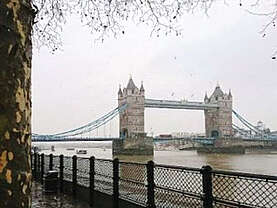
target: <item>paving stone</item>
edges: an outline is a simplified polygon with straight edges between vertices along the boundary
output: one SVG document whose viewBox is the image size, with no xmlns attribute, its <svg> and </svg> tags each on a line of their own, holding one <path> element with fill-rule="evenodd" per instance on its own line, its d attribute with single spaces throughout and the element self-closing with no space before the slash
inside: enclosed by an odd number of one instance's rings
<svg viewBox="0 0 277 208">
<path fill-rule="evenodd" d="M 91 207 L 87 203 L 83 202 L 68 195 L 57 193 L 45 193 L 43 189 L 42 185 L 36 182 L 33 182 L 32 189 L 32 208 L 89 208 Z"/>
</svg>

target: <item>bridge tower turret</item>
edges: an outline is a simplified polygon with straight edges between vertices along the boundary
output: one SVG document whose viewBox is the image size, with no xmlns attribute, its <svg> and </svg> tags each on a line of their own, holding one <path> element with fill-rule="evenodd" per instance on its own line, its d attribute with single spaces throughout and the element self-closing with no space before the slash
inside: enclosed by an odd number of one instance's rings
<svg viewBox="0 0 277 208">
<path fill-rule="evenodd" d="M 232 102 L 233 100 L 232 95 L 230 90 L 228 94 L 222 91 L 219 85 L 217 85 L 214 91 L 210 97 L 208 98 L 206 94 L 204 100 L 205 103 L 216 104 L 219 106 L 217 109 L 208 109 L 204 111 L 205 117 L 205 122 L 206 136 L 209 137 L 214 137 L 227 138 L 232 136 L 233 135 L 232 126 Z"/>
<path fill-rule="evenodd" d="M 133 134 L 144 133 L 144 110 L 145 94 L 144 96 L 145 91 L 142 83 L 140 89 L 137 88 L 133 81 L 131 77 L 130 78 L 126 88 L 124 88 L 122 93 L 121 89 L 120 87 L 118 94 L 118 105 L 121 106 L 125 104 L 127 104 L 127 108 L 120 114 L 120 124 L 119 122 L 120 137 L 127 138 L 132 137 Z"/>
</svg>

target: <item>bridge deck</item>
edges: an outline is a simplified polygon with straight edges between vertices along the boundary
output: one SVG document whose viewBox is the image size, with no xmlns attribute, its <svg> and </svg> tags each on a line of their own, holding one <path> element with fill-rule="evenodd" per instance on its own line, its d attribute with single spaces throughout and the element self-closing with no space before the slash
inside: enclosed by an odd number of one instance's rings
<svg viewBox="0 0 277 208">
<path fill-rule="evenodd" d="M 216 104 L 208 104 L 201 102 L 197 102 L 181 101 L 163 100 L 149 99 L 145 99 L 145 104 L 143 105 L 147 108 L 160 108 L 179 109 L 184 109 L 199 110 L 214 109 L 220 107 Z"/>
</svg>

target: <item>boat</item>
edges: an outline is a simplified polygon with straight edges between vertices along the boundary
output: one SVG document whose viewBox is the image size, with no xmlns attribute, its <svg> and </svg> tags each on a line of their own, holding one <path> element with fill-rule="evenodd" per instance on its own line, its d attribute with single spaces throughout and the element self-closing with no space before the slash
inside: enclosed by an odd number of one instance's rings
<svg viewBox="0 0 277 208">
<path fill-rule="evenodd" d="M 76 154 L 87 154 L 87 150 L 76 150 Z"/>
</svg>

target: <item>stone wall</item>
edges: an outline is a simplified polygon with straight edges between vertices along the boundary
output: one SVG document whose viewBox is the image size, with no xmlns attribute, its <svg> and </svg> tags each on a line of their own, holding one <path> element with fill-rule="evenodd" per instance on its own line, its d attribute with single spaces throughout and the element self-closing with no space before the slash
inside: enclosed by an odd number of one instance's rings
<svg viewBox="0 0 277 208">
<path fill-rule="evenodd" d="M 232 147 L 241 146 L 245 146 L 245 145 L 244 141 L 240 138 L 235 138 L 231 137 L 229 138 L 220 138 L 216 139 L 215 144 L 214 142 L 214 147 Z"/>
<path fill-rule="evenodd" d="M 123 139 L 113 140 L 112 146 L 113 150 L 113 157 L 120 155 L 128 155 L 132 156 L 139 155 L 148 155 L 152 156 L 154 154 L 153 139 L 154 138 L 149 138 L 144 135 L 146 134 L 138 134 L 136 135 L 134 137 L 134 135 L 129 138 Z"/>
<path fill-rule="evenodd" d="M 249 140 L 245 140 L 241 138 L 231 137 L 227 138 L 220 138 L 216 139 L 215 144 L 214 142 L 214 147 L 234 147 L 241 146 L 246 148 L 259 147 L 263 148 L 272 147 L 277 147 L 277 142 L 273 141 L 254 140 L 251 141 L 249 138 Z"/>
</svg>

